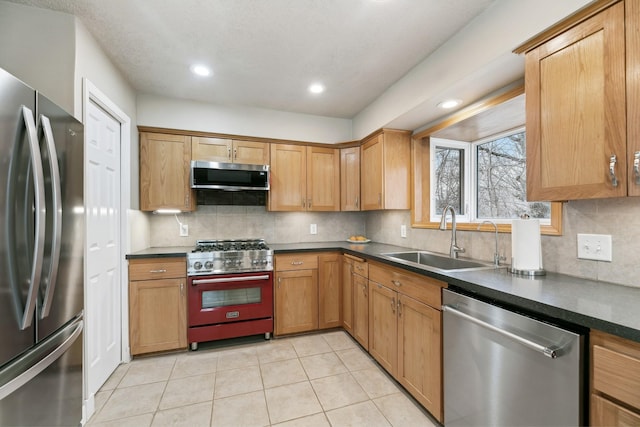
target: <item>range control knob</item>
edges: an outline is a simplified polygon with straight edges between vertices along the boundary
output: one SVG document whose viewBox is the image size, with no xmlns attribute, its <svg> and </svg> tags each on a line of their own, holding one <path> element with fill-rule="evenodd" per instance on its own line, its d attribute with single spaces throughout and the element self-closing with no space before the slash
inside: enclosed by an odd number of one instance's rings
<svg viewBox="0 0 640 427">
<path fill-rule="evenodd" d="M 193 264 L 194 269 L 198 270 L 202 268 L 202 263 L 199 261 L 198 261 Z"/>
<path fill-rule="evenodd" d="M 213 262 L 211 261 L 206 261 L 204 265 L 207 270 L 211 270 L 213 266 Z"/>
</svg>

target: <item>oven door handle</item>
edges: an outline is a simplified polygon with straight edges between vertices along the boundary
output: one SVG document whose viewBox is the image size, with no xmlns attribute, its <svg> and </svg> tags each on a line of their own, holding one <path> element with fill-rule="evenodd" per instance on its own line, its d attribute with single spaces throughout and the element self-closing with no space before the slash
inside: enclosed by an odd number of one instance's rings
<svg viewBox="0 0 640 427">
<path fill-rule="evenodd" d="M 227 283 L 230 282 L 253 281 L 261 280 L 265 280 L 269 279 L 270 275 L 259 275 L 257 276 L 230 277 L 223 278 L 201 279 L 192 279 L 192 285 L 194 286 L 202 284 Z"/>
</svg>

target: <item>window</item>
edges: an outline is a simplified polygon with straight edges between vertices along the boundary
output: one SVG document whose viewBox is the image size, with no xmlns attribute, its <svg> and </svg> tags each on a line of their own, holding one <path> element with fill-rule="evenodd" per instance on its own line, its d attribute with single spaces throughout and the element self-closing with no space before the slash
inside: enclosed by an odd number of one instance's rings
<svg viewBox="0 0 640 427">
<path fill-rule="evenodd" d="M 499 223 L 510 223 L 510 220 L 526 214 L 533 218 L 540 218 L 542 224 L 549 224 L 551 216 L 551 204 L 547 202 L 538 202 L 530 203 L 526 201 L 526 132 L 521 128 L 471 143 L 432 138 L 431 162 L 431 222 L 439 221 L 444 206 L 450 205 L 454 207 L 458 220 L 473 222 L 492 220 Z"/>
</svg>

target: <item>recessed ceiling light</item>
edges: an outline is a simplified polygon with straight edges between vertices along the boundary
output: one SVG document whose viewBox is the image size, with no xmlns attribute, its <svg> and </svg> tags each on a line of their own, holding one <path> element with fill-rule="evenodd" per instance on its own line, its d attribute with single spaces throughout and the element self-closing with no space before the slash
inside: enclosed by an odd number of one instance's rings
<svg viewBox="0 0 640 427">
<path fill-rule="evenodd" d="M 447 99 L 437 104 L 437 107 L 443 109 L 449 109 L 454 108 L 460 105 L 463 102 L 459 99 Z"/>
<path fill-rule="evenodd" d="M 195 74 L 199 76 L 205 77 L 211 75 L 211 70 L 207 67 L 203 65 L 195 64 L 190 67 L 191 71 Z"/>
<path fill-rule="evenodd" d="M 316 83 L 313 84 L 309 86 L 309 90 L 311 93 L 318 94 L 324 92 L 325 88 L 322 84 Z"/>
</svg>

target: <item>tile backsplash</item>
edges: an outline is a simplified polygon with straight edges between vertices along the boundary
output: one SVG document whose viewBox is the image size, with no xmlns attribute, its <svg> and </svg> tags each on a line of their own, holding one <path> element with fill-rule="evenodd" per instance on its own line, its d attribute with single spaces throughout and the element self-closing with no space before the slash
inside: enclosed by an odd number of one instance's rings
<svg viewBox="0 0 640 427">
<path fill-rule="evenodd" d="M 178 223 L 173 215 L 150 215 L 150 224 L 151 246 L 192 246 L 199 239 L 263 238 L 269 243 L 284 243 L 330 241 L 344 240 L 353 234 L 365 234 L 365 212 L 268 212 L 265 207 L 257 206 L 198 206 L 198 210 L 192 213 L 177 214 L 177 219 L 189 226 L 189 237 L 180 237 Z M 310 224 L 317 224 L 317 235 L 310 234 Z"/>
<path fill-rule="evenodd" d="M 149 219 L 149 246 L 193 246 L 197 239 L 264 238 L 270 243 L 284 243 L 330 241 L 341 241 L 354 234 L 364 234 L 373 241 L 444 253 L 449 253 L 450 231 L 411 228 L 411 211 L 336 212 L 267 212 L 263 206 L 199 206 L 196 212 L 177 215 L 178 220 L 189 225 L 189 237 L 180 237 L 178 224 L 174 215 L 159 215 L 147 214 Z M 572 201 L 564 204 L 563 217 L 563 236 L 542 236 L 543 265 L 546 270 L 590 279 L 640 287 L 640 280 L 635 277 L 640 247 L 640 198 L 621 198 L 615 199 Z M 613 262 L 606 262 L 577 259 L 576 237 L 577 233 L 611 234 L 613 244 Z M 492 262 L 494 248 L 494 234 L 488 232 L 458 231 L 458 244 L 466 249 L 464 256 Z M 511 234 L 499 233 L 499 252 L 506 256 L 509 264 L 511 255 Z M 400 237 L 400 225 L 407 225 L 407 238 Z M 309 230 L 311 224 L 317 224 L 318 234 L 312 235 Z"/>
<path fill-rule="evenodd" d="M 542 236 L 543 267 L 548 271 L 579 277 L 616 283 L 629 286 L 640 287 L 640 279 L 636 277 L 640 247 L 640 198 L 620 198 L 616 199 L 585 200 L 565 202 L 563 212 L 563 236 Z M 444 253 L 448 253 L 451 235 L 450 229 L 446 232 L 435 229 L 419 229 L 410 227 L 411 219 L 409 211 L 397 211 L 383 212 L 368 212 L 366 228 L 368 237 L 375 241 Z M 613 252 L 613 262 L 607 262 L 577 259 L 577 233 L 608 234 L 612 236 Z M 466 249 L 464 256 L 492 262 L 495 243 L 494 233 L 484 232 L 458 231 L 458 244 Z M 499 252 L 507 257 L 506 263 L 510 263 L 511 253 L 511 233 L 499 233 Z M 400 238 L 400 227 L 403 223 L 407 225 L 407 238 Z"/>
</svg>

